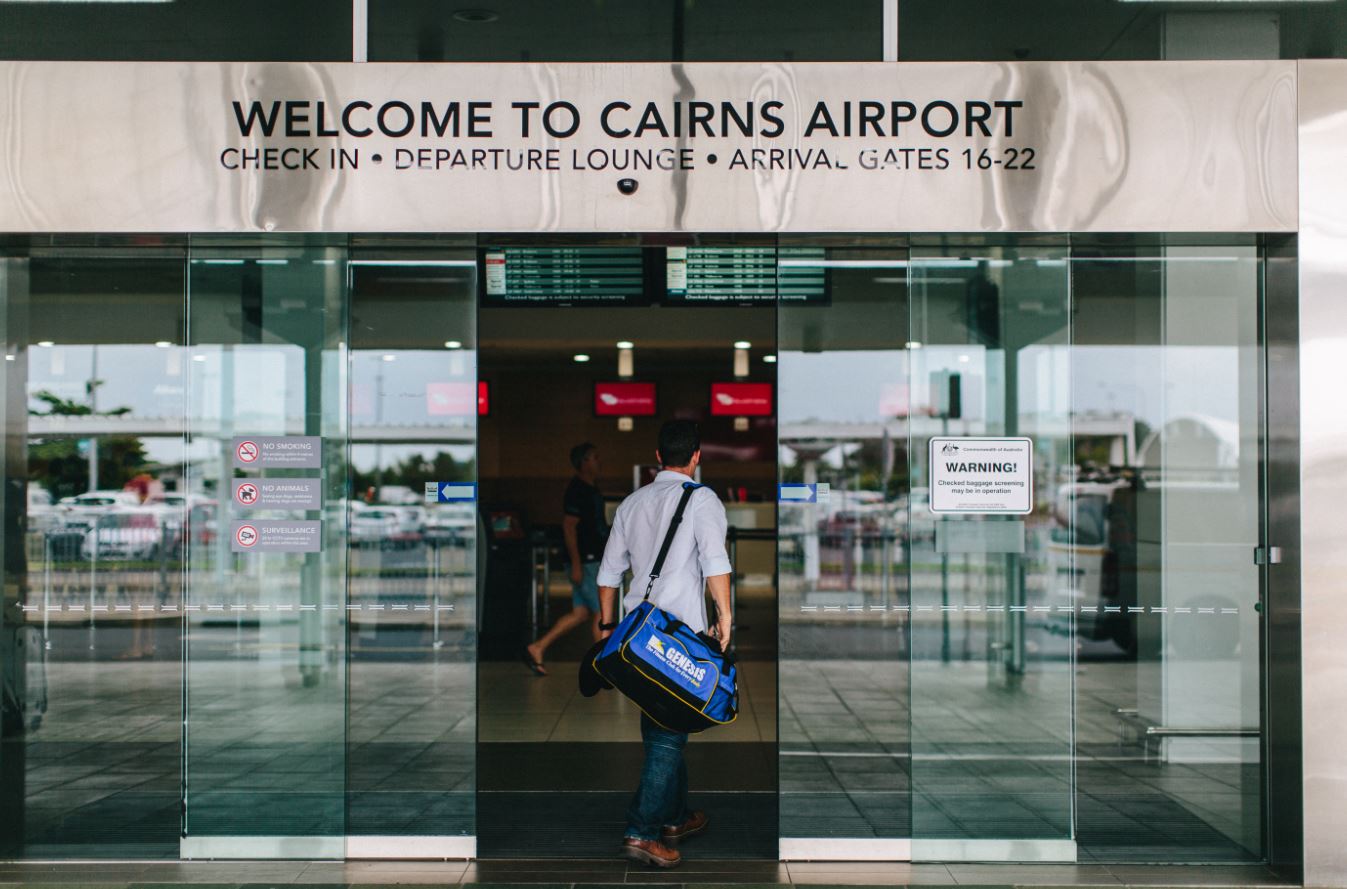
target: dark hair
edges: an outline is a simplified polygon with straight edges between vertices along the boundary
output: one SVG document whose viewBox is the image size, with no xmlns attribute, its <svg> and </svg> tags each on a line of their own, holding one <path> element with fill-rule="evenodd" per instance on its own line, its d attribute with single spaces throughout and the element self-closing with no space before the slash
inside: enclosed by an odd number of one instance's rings
<svg viewBox="0 0 1347 889">
<path fill-rule="evenodd" d="M 592 450 L 596 450 L 596 445 L 590 442 L 584 442 L 574 446 L 570 451 L 569 458 L 570 462 L 575 470 L 579 471 L 582 464 Z"/>
<path fill-rule="evenodd" d="M 689 420 L 669 420 L 661 426 L 658 439 L 658 451 L 663 465 L 667 467 L 680 467 L 688 465 L 701 445 L 699 428 L 696 422 Z"/>
</svg>

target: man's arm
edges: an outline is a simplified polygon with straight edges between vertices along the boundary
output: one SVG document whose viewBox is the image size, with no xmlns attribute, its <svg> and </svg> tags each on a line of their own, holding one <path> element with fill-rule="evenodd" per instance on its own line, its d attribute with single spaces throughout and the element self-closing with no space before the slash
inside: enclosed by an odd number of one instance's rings
<svg viewBox="0 0 1347 889">
<path fill-rule="evenodd" d="M 600 622 L 601 627 L 617 622 L 618 604 L 618 587 L 598 586 L 601 613 Z M 612 634 L 612 629 L 600 629 L 600 638 L 606 639 Z"/>
<path fill-rule="evenodd" d="M 730 600 L 730 574 L 726 573 L 707 578 L 707 585 L 716 608 L 717 614 L 717 625 L 712 630 L 712 635 L 720 642 L 722 651 L 727 651 L 730 642 L 733 623 Z"/>
<path fill-rule="evenodd" d="M 601 624 L 611 624 L 617 622 L 618 606 L 618 592 L 624 575 L 630 565 L 630 556 L 625 539 L 625 525 L 623 509 L 619 508 L 614 518 L 614 522 L 606 544 L 597 579 L 599 595 Z M 606 638 L 611 634 L 611 630 L 600 630 L 601 638 Z"/>
<path fill-rule="evenodd" d="M 568 514 L 563 516 L 562 529 L 566 548 L 570 561 L 570 578 L 573 583 L 580 583 L 583 577 L 583 565 L 580 558 L 578 547 L 578 527 L 580 519 L 575 516 Z"/>
<path fill-rule="evenodd" d="M 711 489 L 704 489 L 706 493 L 699 492 L 695 495 L 696 507 L 693 520 L 700 567 L 717 609 L 717 624 L 712 633 L 720 641 L 723 651 L 728 649 L 733 621 L 730 602 L 730 573 L 733 569 L 726 551 L 727 519 L 724 507 Z"/>
</svg>

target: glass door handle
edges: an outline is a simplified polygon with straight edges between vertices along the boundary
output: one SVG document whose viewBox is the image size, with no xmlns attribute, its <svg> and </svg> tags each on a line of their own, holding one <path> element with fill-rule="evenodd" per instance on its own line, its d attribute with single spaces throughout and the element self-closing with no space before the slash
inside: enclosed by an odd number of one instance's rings
<svg viewBox="0 0 1347 889">
<path fill-rule="evenodd" d="M 1277 546 L 1271 546 L 1267 547 L 1256 547 L 1254 550 L 1254 563 L 1258 565 L 1266 565 L 1280 564 L 1282 561 L 1282 548 Z"/>
</svg>

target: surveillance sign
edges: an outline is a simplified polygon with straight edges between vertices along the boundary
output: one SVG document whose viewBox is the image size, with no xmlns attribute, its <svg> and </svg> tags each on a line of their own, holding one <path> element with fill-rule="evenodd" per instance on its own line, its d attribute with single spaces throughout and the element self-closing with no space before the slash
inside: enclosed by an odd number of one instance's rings
<svg viewBox="0 0 1347 889">
<path fill-rule="evenodd" d="M 929 447 L 930 487 L 930 509 L 935 514 L 1027 514 L 1033 511 L 1032 441 L 1026 438 L 937 437 L 931 439 Z"/>
<path fill-rule="evenodd" d="M 238 507 L 246 509 L 262 508 L 312 510 L 320 509 L 322 504 L 321 480 L 317 478 L 270 478 L 266 479 L 234 479 L 234 501 Z"/>
<path fill-rule="evenodd" d="M 322 534 L 320 521 L 261 521 L 251 520 L 244 522 L 234 522 L 232 528 L 231 550 L 236 553 L 251 552 L 307 553 L 320 551 Z"/>
</svg>

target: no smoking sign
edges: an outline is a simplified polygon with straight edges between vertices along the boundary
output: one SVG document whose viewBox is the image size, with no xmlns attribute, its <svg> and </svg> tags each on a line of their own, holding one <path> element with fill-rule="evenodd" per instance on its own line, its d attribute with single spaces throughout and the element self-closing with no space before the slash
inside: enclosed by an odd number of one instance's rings
<svg viewBox="0 0 1347 889">
<path fill-rule="evenodd" d="M 236 447 L 236 456 L 240 463 L 247 464 L 255 463 L 259 457 L 259 449 L 257 444 L 249 439 L 238 443 Z"/>
</svg>

